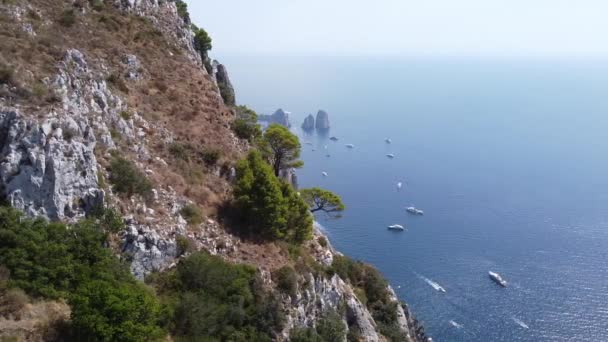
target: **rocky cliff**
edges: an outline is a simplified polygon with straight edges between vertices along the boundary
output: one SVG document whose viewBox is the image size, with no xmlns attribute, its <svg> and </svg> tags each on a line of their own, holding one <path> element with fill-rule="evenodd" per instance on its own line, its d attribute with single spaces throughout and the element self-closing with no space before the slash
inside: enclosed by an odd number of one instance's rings
<svg viewBox="0 0 608 342">
<path fill-rule="evenodd" d="M 258 120 L 269 123 L 274 123 L 282 125 L 286 127 L 291 127 L 291 124 L 289 118 L 289 113 L 284 111 L 283 109 L 277 109 L 273 114 L 269 115 L 260 115 L 258 116 Z"/>
<path fill-rule="evenodd" d="M 195 50 L 189 21 L 172 1 L 142 0 L 120 0 L 101 2 L 105 7 L 97 8 L 97 2 L 77 1 L 68 3 L 34 0 L 3 2 L 0 6 L 0 43 L 3 53 L 0 59 L 0 189 L 8 203 L 30 215 L 74 223 L 102 205 L 118 209 L 124 218 L 126 229 L 116 234 L 114 248 L 117 255 L 130 262 L 132 274 L 143 280 L 148 274 L 174 267 L 180 255 L 177 237 L 187 237 L 195 247 L 231 261 L 255 266 L 269 288 L 277 287 L 270 274 L 289 261 L 289 256 L 278 244 L 251 242 L 231 233 L 230 223 L 217 214 L 223 203 L 230 199 L 235 162 L 248 148 L 247 142 L 239 140 L 230 129 L 234 116 L 235 95 L 225 67 L 214 61 L 211 75 L 203 66 L 199 52 Z M 281 295 L 288 322 L 275 339 L 287 340 L 292 327 L 315 326 L 327 311 L 339 311 L 345 327 L 359 333 L 360 341 L 386 341 L 369 310 L 356 294 L 356 289 L 348 280 L 304 268 L 300 270 L 296 296 Z M 147 198 L 121 196 L 109 183 L 112 161 L 119 157 L 128 160 L 152 182 L 151 196 Z M 316 229 L 314 239 L 303 247 L 314 259 L 313 267 L 330 267 L 336 252 Z M 400 305 L 396 305 L 400 328 L 411 342 L 424 339 L 413 317 Z M 194 224 L 186 220 L 182 209 L 193 205 L 203 208 L 207 218 Z M 269 117 L 274 122 L 289 126 L 288 113 L 279 110 Z M 317 116 L 317 128 L 329 128 L 327 113 Z M 195 150 L 204 152 L 202 162 L 189 154 Z M 290 171 L 286 176 L 297 187 L 296 174 Z"/>
<path fill-rule="evenodd" d="M 319 110 L 317 114 L 316 119 L 315 128 L 319 130 L 328 130 L 330 127 L 329 117 L 328 113 L 322 110 Z"/>
<path fill-rule="evenodd" d="M 302 124 L 302 129 L 309 131 L 309 130 L 313 130 L 315 127 L 315 120 L 312 114 L 309 114 L 305 119 L 303 123 Z"/>
</svg>

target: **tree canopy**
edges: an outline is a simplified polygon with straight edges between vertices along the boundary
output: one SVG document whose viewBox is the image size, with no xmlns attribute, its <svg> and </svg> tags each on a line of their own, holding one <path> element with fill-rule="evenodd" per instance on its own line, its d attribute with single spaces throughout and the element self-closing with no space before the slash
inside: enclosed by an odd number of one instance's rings
<svg viewBox="0 0 608 342">
<path fill-rule="evenodd" d="M 303 162 L 299 160 L 301 147 L 298 137 L 292 133 L 284 126 L 277 124 L 271 124 L 264 133 L 263 138 L 263 149 L 267 158 L 272 166 L 275 175 L 279 176 L 281 169 L 298 168 L 303 166 Z"/>
<path fill-rule="evenodd" d="M 251 228 L 251 232 L 270 239 L 281 239 L 296 242 L 301 242 L 312 237 L 312 218 L 305 203 L 290 186 L 276 177 L 271 168 L 263 159 L 260 153 L 254 150 L 250 152 L 248 156 L 237 164 L 237 180 L 234 190 L 236 204 L 244 219 Z"/>
<path fill-rule="evenodd" d="M 238 137 L 242 139 L 246 139 L 250 142 L 252 142 L 259 138 L 262 134 L 260 126 L 257 122 L 257 113 L 251 109 L 242 105 L 240 105 L 235 108 L 236 112 L 236 118 L 233 122 L 231 126 L 232 129 Z"/>
<path fill-rule="evenodd" d="M 308 205 L 312 213 L 320 211 L 324 212 L 335 217 L 339 217 L 341 212 L 346 208 L 339 196 L 330 191 L 316 187 L 313 188 L 300 190 L 300 196 Z"/>
</svg>

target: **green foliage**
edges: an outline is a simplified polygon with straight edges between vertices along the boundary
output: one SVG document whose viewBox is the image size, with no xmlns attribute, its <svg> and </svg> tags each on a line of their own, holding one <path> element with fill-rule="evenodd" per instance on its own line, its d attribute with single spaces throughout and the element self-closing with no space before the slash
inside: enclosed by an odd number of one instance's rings
<svg viewBox="0 0 608 342">
<path fill-rule="evenodd" d="M 104 9 L 105 5 L 103 0 L 89 0 L 89 2 L 93 10 L 97 11 L 101 11 Z"/>
<path fill-rule="evenodd" d="M 251 232 L 265 238 L 276 239 L 282 239 L 298 243 L 310 238 L 312 234 L 312 219 L 307 207 L 291 187 L 277 178 L 273 173 L 269 165 L 265 162 L 257 151 L 251 151 L 247 158 L 237 163 L 237 181 L 234 189 L 236 204 L 243 218 L 252 228 Z"/>
<path fill-rule="evenodd" d="M 300 196 L 308 205 L 311 212 L 321 211 L 326 213 L 335 217 L 339 217 L 339 213 L 345 209 L 345 206 L 339 196 L 330 191 L 316 187 L 313 188 L 300 190 Z"/>
<path fill-rule="evenodd" d="M 121 111 L 120 114 L 121 118 L 122 118 L 127 121 L 131 119 L 132 118 L 132 114 L 130 112 L 126 111 Z"/>
<path fill-rule="evenodd" d="M 62 26 L 69 27 L 73 26 L 76 22 L 76 14 L 74 9 L 69 9 L 62 12 L 60 17 L 58 21 Z"/>
<path fill-rule="evenodd" d="M 0 84 L 10 84 L 14 83 L 14 68 L 10 66 L 6 65 L 0 65 Z"/>
<path fill-rule="evenodd" d="M 164 335 L 163 330 L 156 325 L 160 312 L 160 304 L 152 294 L 141 284 L 133 282 L 122 282 L 117 284 L 112 282 L 101 280 L 94 280 L 79 287 L 69 302 L 72 309 L 71 323 L 76 340 L 89 341 L 149 341 L 160 340 Z"/>
<path fill-rule="evenodd" d="M 171 155 L 175 158 L 187 162 L 191 160 L 194 154 L 194 150 L 192 146 L 188 144 L 184 144 L 176 142 L 174 142 L 169 145 L 168 150 Z"/>
<path fill-rule="evenodd" d="M 189 224 L 193 226 L 196 226 L 202 223 L 203 219 L 203 214 L 200 208 L 196 206 L 191 204 L 186 204 L 180 211 L 180 213 L 188 223 Z"/>
<path fill-rule="evenodd" d="M 331 311 L 326 313 L 322 318 L 318 320 L 316 329 L 318 333 L 322 340 L 326 342 L 342 342 L 346 334 L 346 326 L 343 321 L 341 316 L 337 312 Z"/>
<path fill-rule="evenodd" d="M 189 21 L 189 15 L 187 3 L 181 0 L 177 0 L 176 3 L 177 11 L 179 16 L 185 21 Z"/>
<path fill-rule="evenodd" d="M 179 257 L 180 256 L 184 255 L 186 253 L 190 253 L 194 251 L 195 251 L 195 249 L 194 242 L 189 238 L 185 236 L 181 236 L 176 236 L 177 253 Z"/>
<path fill-rule="evenodd" d="M 262 132 L 260 126 L 257 122 L 257 113 L 245 106 L 241 105 L 236 107 L 236 119 L 232 123 L 231 128 L 239 138 L 248 140 L 249 142 L 253 142 L 261 136 Z"/>
<path fill-rule="evenodd" d="M 286 265 L 275 271 L 272 275 L 277 285 L 278 289 L 294 298 L 297 294 L 298 282 L 298 277 L 293 267 Z"/>
<path fill-rule="evenodd" d="M 315 329 L 311 328 L 295 328 L 290 331 L 289 338 L 289 342 L 325 342 L 318 333 L 317 333 Z"/>
<path fill-rule="evenodd" d="M 264 290 L 254 268 L 246 265 L 238 265 L 229 263 L 216 256 L 212 256 L 202 252 L 197 252 L 180 261 L 176 269 L 163 275 L 159 282 L 163 284 L 160 290 L 169 308 L 170 316 L 169 325 L 177 341 L 203 340 L 242 341 L 270 341 L 272 332 L 282 328 L 283 320 L 279 303 Z"/>
<path fill-rule="evenodd" d="M 355 261 L 345 256 L 335 256 L 330 271 L 337 273 L 341 278 L 349 281 L 355 288 L 355 292 L 360 300 L 365 303 L 377 324 L 381 333 L 385 336 L 393 341 L 402 341 L 403 333 L 399 327 L 397 320 L 397 309 L 398 303 L 392 300 L 388 291 L 388 283 L 379 272 L 372 266 L 359 261 Z"/>
<path fill-rule="evenodd" d="M 328 242 L 326 238 L 322 236 L 320 237 L 319 237 L 317 241 L 318 241 L 319 245 L 323 246 L 321 247 L 326 247 L 328 246 Z"/>
<path fill-rule="evenodd" d="M 113 185 L 113 189 L 118 193 L 130 197 L 135 194 L 140 195 L 146 199 L 151 197 L 152 191 L 152 183 L 147 179 L 146 175 L 139 171 L 135 165 L 130 161 L 121 157 L 113 157 L 110 167 L 110 175 L 109 180 Z"/>
<path fill-rule="evenodd" d="M 208 53 L 212 48 L 212 39 L 204 29 L 200 28 L 199 29 L 196 25 L 192 25 L 192 29 L 194 33 L 194 48 L 200 53 L 204 60 Z"/>
<path fill-rule="evenodd" d="M 117 233 L 123 230 L 125 226 L 124 220 L 121 214 L 114 209 L 109 207 L 99 206 L 92 209 L 90 213 L 88 213 L 88 219 L 92 220 L 95 225 L 104 232 L 109 233 Z"/>
<path fill-rule="evenodd" d="M 214 165 L 218 162 L 221 156 L 221 151 L 217 149 L 207 148 L 200 152 L 200 157 L 205 164 L 210 165 L 208 166 Z"/>
<path fill-rule="evenodd" d="M 298 168 L 303 166 L 303 162 L 299 160 L 301 147 L 298 137 L 289 131 L 289 129 L 279 124 L 272 124 L 264 131 L 262 148 L 266 157 L 271 165 L 276 176 L 279 176 L 280 170 L 291 168 Z"/>
<path fill-rule="evenodd" d="M 54 299 L 59 298 L 67 299 L 72 308 L 71 330 L 76 340 L 105 341 L 137 341 L 158 339 L 164 334 L 157 324 L 159 316 L 159 305 L 154 296 L 135 281 L 125 265 L 112 255 L 110 250 L 103 247 L 106 242 L 106 235 L 91 220 L 71 227 L 58 223 L 49 223 L 41 219 L 34 220 L 24 218 L 20 212 L 12 208 L 0 207 L 0 264 L 5 265 L 11 274 L 9 285 L 21 288 L 31 295 Z"/>
</svg>

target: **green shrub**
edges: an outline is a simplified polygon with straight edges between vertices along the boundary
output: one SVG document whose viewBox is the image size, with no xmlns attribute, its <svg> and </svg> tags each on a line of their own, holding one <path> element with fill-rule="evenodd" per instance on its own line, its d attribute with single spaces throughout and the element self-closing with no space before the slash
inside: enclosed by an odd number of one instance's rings
<svg viewBox="0 0 608 342">
<path fill-rule="evenodd" d="M 194 150 L 192 146 L 188 144 L 184 144 L 176 142 L 174 142 L 169 145 L 168 150 L 172 157 L 176 158 L 176 159 L 185 161 L 189 161 L 191 160 L 194 153 Z"/>
<path fill-rule="evenodd" d="M 342 318 L 339 314 L 333 311 L 329 311 L 322 318 L 318 320 L 316 329 L 319 336 L 321 336 L 322 340 L 326 342 L 342 342 L 346 335 L 346 327 Z"/>
<path fill-rule="evenodd" d="M 193 24 L 192 23 L 191 27 L 194 33 L 194 48 L 200 53 L 203 60 L 206 60 L 207 54 L 212 48 L 212 39 L 204 29 L 200 28 Z"/>
<path fill-rule="evenodd" d="M 203 214 L 199 207 L 189 204 L 183 207 L 180 211 L 181 216 L 192 226 L 196 226 L 202 223 L 203 219 Z"/>
<path fill-rule="evenodd" d="M 130 112 L 126 111 L 121 111 L 120 114 L 121 118 L 122 118 L 126 121 L 130 120 L 132 118 L 132 114 Z"/>
<path fill-rule="evenodd" d="M 257 122 L 257 113 L 245 106 L 240 105 L 235 108 L 236 112 L 236 116 L 235 120 L 231 123 L 231 128 L 239 139 L 245 139 L 251 142 L 255 141 L 257 139 L 262 135 L 262 131 L 260 126 Z"/>
<path fill-rule="evenodd" d="M 74 9 L 69 9 L 62 12 L 60 17 L 58 21 L 62 26 L 69 27 L 73 26 L 76 22 L 76 14 Z"/>
<path fill-rule="evenodd" d="M 101 230 L 107 233 L 117 233 L 121 231 L 125 228 L 124 220 L 121 214 L 114 209 L 109 207 L 104 207 L 103 205 L 92 209 L 90 213 L 88 213 L 88 218 L 92 220 Z"/>
<path fill-rule="evenodd" d="M 284 266 L 274 272 L 272 276 L 277 284 L 277 288 L 281 291 L 291 296 L 291 297 L 295 297 L 297 293 L 298 285 L 298 277 L 293 267 L 289 266 Z"/>
<path fill-rule="evenodd" d="M 177 255 L 180 256 L 185 255 L 183 254 L 194 252 L 195 250 L 194 242 L 189 238 L 185 236 L 176 236 Z"/>
<path fill-rule="evenodd" d="M 249 232 L 270 239 L 281 239 L 299 244 L 312 236 L 312 218 L 305 203 L 289 185 L 279 180 L 274 174 L 270 166 L 265 162 L 257 151 L 251 151 L 247 158 L 237 163 L 237 179 L 234 191 L 237 206 L 244 221 L 248 223 Z"/>
<path fill-rule="evenodd" d="M 319 245 L 323 247 L 327 247 L 328 245 L 327 239 L 323 236 L 319 237 L 317 241 L 318 241 Z"/>
<path fill-rule="evenodd" d="M 114 157 L 111 162 L 110 167 L 110 174 L 109 181 L 113 184 L 113 188 L 117 193 L 125 195 L 129 197 L 136 194 L 141 196 L 147 199 L 151 197 L 152 191 L 152 185 L 145 175 L 137 169 L 137 167 L 130 161 L 121 157 Z"/>
<path fill-rule="evenodd" d="M 272 332 L 280 331 L 284 322 L 279 302 L 265 290 L 254 268 L 246 265 L 231 264 L 218 257 L 202 252 L 197 252 L 181 260 L 176 269 L 163 275 L 157 281 L 161 284 L 160 291 L 169 308 L 169 324 L 174 337 L 179 341 L 193 340 L 244 341 L 271 341 Z"/>
<path fill-rule="evenodd" d="M 217 149 L 213 149 L 207 148 L 200 152 L 200 156 L 203 162 L 208 165 L 215 165 L 218 161 L 219 160 L 221 155 L 221 151 Z"/>
<path fill-rule="evenodd" d="M 14 70 L 15 69 L 10 66 L 6 65 L 0 65 L 0 84 L 10 84 L 14 83 Z"/>
<path fill-rule="evenodd" d="M 89 2 L 91 6 L 92 9 L 96 11 L 101 11 L 104 9 L 105 5 L 103 0 L 89 0 Z"/>
<path fill-rule="evenodd" d="M 324 342 L 322 338 L 319 335 L 314 328 L 293 328 L 289 334 L 289 342 Z"/>
<path fill-rule="evenodd" d="M 60 223 L 49 223 L 41 219 L 34 220 L 26 218 L 15 209 L 3 207 L 0 210 L 0 264 L 5 265 L 11 274 L 9 283 L 24 290 L 30 295 L 53 299 L 62 298 L 67 299 L 72 309 L 71 321 L 74 340 L 107 341 L 131 341 L 154 340 L 161 338 L 164 334 L 157 324 L 160 311 L 159 303 L 153 295 L 133 278 L 126 265 L 122 263 L 104 246 L 107 242 L 105 233 L 92 221 L 86 221 L 70 227 Z"/>
<path fill-rule="evenodd" d="M 187 3 L 181 0 L 177 0 L 176 3 L 177 11 L 179 16 L 186 21 L 189 21 L 189 16 Z"/>
</svg>

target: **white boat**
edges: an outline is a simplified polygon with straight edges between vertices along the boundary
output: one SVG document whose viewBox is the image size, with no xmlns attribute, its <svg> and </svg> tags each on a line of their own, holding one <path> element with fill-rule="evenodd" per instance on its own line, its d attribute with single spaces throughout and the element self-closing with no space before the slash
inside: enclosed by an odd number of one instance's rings
<svg viewBox="0 0 608 342">
<path fill-rule="evenodd" d="M 507 286 L 507 282 L 497 273 L 495 272 L 489 271 L 489 277 L 500 286 L 505 287 Z"/>
<path fill-rule="evenodd" d="M 322 175 L 325 177 L 329 176 L 328 175 L 328 173 L 326 172 L 322 172 Z"/>
<path fill-rule="evenodd" d="M 387 227 L 387 228 L 391 230 L 400 230 L 402 231 L 406 229 L 401 225 L 397 224 L 394 224 Z"/>
<path fill-rule="evenodd" d="M 393 141 L 389 138 L 386 138 L 385 141 L 385 142 L 389 144 Z"/>
<path fill-rule="evenodd" d="M 416 208 L 412 206 L 408 207 L 405 209 L 410 213 L 417 215 L 424 215 L 424 211 Z"/>
<path fill-rule="evenodd" d="M 305 144 L 309 145 L 313 145 L 312 142 L 306 141 Z"/>
<path fill-rule="evenodd" d="M 400 189 L 402 188 L 402 182 L 398 182 L 397 184 L 397 188 Z"/>
<path fill-rule="evenodd" d="M 395 158 L 395 155 L 391 153 L 390 154 L 386 154 L 387 157 L 391 159 Z"/>
<path fill-rule="evenodd" d="M 338 138 L 334 136 L 333 136 L 329 138 L 331 139 L 330 140 L 334 141 L 338 141 Z"/>
<path fill-rule="evenodd" d="M 352 144 L 346 144 L 345 146 L 348 148 L 352 149 L 353 147 L 354 149 L 354 145 Z"/>
</svg>

